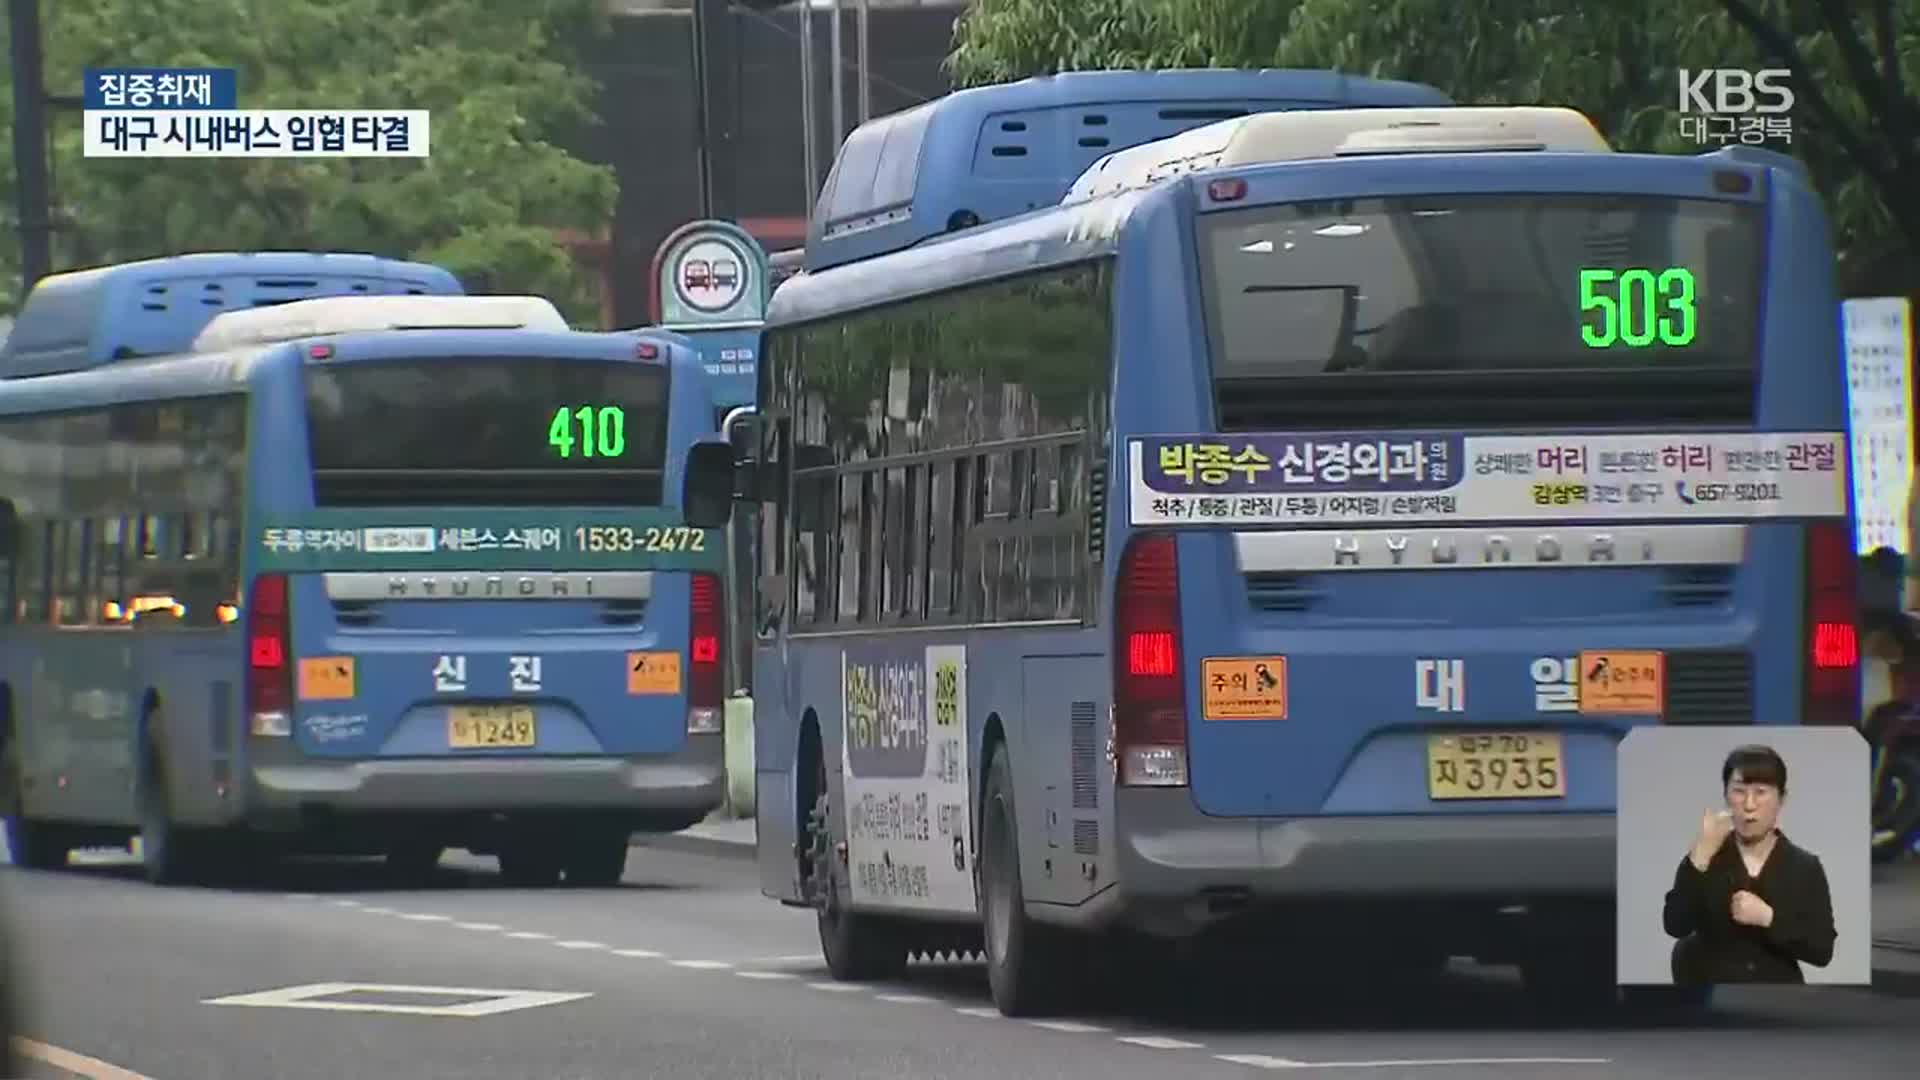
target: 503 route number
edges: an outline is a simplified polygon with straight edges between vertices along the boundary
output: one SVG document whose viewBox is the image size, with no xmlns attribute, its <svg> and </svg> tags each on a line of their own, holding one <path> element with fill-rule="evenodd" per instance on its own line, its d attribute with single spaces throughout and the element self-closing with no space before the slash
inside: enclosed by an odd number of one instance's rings
<svg viewBox="0 0 1920 1080">
<path fill-rule="evenodd" d="M 1697 334 L 1694 277 L 1690 270 L 1672 266 L 1656 275 L 1651 269 L 1581 269 L 1579 278 L 1583 341 L 1589 348 L 1608 348 L 1620 343 L 1631 348 L 1645 348 L 1656 342 L 1673 348 L 1692 344 Z M 1598 316 L 1598 325 L 1586 320 L 1588 316 Z"/>
<path fill-rule="evenodd" d="M 575 547 L 580 551 L 626 553 L 637 552 L 701 552 L 705 550 L 706 530 L 687 526 L 649 527 L 639 529 L 628 526 L 577 526 L 574 530 Z"/>
<path fill-rule="evenodd" d="M 1428 736 L 1427 754 L 1429 798 L 1435 800 L 1565 798 L 1566 782 L 1561 736 L 1550 732 L 1469 732 Z"/>
</svg>

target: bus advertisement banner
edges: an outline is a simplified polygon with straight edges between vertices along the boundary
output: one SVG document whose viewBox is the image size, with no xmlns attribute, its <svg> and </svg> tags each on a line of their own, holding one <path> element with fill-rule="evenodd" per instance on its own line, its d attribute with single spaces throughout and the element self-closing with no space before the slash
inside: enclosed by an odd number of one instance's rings
<svg viewBox="0 0 1920 1080">
<path fill-rule="evenodd" d="M 976 912 L 971 857 L 966 708 L 966 648 L 961 645 L 926 646 L 873 645 L 847 648 L 842 657 L 845 726 L 842 750 L 851 889 L 855 902 L 968 914 Z"/>
<path fill-rule="evenodd" d="M 285 512 L 256 511 L 250 515 L 248 548 L 254 571 L 276 573 L 423 570 L 622 570 L 645 569 L 724 572 L 726 552 L 722 531 L 687 526 L 677 511 L 657 509 L 555 510 L 548 507 L 332 510 Z"/>
<path fill-rule="evenodd" d="M 1725 520 L 1844 517 L 1848 511 L 1847 452 L 1844 433 L 1634 433 L 1485 436 L 1438 432 L 1169 434 L 1130 440 L 1131 522 L 1151 526 L 1297 526 L 1318 524 L 1564 520 Z"/>
</svg>

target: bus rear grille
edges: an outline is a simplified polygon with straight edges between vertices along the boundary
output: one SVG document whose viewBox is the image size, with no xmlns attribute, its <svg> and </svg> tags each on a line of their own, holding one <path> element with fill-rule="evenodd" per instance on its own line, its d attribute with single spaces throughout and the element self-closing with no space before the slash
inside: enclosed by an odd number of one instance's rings
<svg viewBox="0 0 1920 1080">
<path fill-rule="evenodd" d="M 1752 426 L 1756 416 L 1756 385 L 1751 371 L 1711 369 L 1676 370 L 1624 369 L 1620 370 L 1349 373 L 1329 376 L 1219 379 L 1215 385 L 1217 428 L 1225 432 L 1254 431 L 1289 432 L 1376 430 L 1534 430 L 1557 427 L 1600 428 Z"/>
<path fill-rule="evenodd" d="M 1666 658 L 1666 696 L 1664 721 L 1669 724 L 1747 724 L 1753 722 L 1753 672 L 1750 654 L 1744 651 L 1686 651 L 1669 653 Z"/>
<path fill-rule="evenodd" d="M 662 500 L 663 478 L 659 470 L 378 470 L 314 470 L 314 500 L 317 507 L 432 506 L 659 506 Z"/>
</svg>

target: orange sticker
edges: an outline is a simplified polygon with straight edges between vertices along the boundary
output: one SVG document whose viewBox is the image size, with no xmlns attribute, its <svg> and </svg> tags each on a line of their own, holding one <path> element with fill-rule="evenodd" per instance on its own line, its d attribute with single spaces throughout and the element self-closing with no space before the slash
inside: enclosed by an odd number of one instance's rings
<svg viewBox="0 0 1920 1080">
<path fill-rule="evenodd" d="M 679 653 L 670 651 L 634 652 L 627 654 L 627 693 L 634 695 L 663 695 L 678 694 L 681 690 L 681 658 Z"/>
<path fill-rule="evenodd" d="M 1287 719 L 1287 660 L 1282 656 L 1211 658 L 1203 660 L 1203 698 L 1205 720 Z"/>
<path fill-rule="evenodd" d="M 1661 715 L 1664 707 L 1664 655 L 1658 651 L 1616 651 L 1595 650 L 1581 652 L 1579 659 L 1580 684 L 1579 712 L 1591 715 Z"/>
<path fill-rule="evenodd" d="M 350 656 L 302 658 L 298 668 L 298 697 L 303 700 L 314 701 L 347 700 L 356 696 L 355 659 Z"/>
</svg>

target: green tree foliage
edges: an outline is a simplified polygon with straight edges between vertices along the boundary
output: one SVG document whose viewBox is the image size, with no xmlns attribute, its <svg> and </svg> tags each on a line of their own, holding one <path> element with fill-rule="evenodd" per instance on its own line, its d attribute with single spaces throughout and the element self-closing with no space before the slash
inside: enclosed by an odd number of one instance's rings
<svg viewBox="0 0 1920 1080">
<path fill-rule="evenodd" d="M 1056 71 L 1102 67 L 1157 68 L 1183 66 L 1328 68 L 1434 84 L 1462 103 L 1548 103 L 1580 108 L 1624 151 L 1698 152 L 1678 135 L 1678 69 L 1786 67 L 1796 73 L 1793 151 L 1805 161 L 1831 206 L 1849 284 L 1863 290 L 1915 288 L 1913 264 L 1920 246 L 1920 0 L 1609 0 L 1605 3 L 1541 0 L 1258 0 L 977 0 L 957 26 L 950 67 L 957 80 L 970 86 Z M 1906 275 L 1889 276 L 1886 266 L 1904 262 Z"/>
<path fill-rule="evenodd" d="M 436 262 L 495 291 L 547 294 L 576 321 L 597 322 L 592 283 L 576 269 L 555 230 L 598 231 L 609 218 L 616 188 L 611 169 L 583 161 L 565 148 L 593 123 L 598 85 L 582 71 L 581 50 L 597 31 L 601 5 L 592 0 L 212 0 L 125 5 L 100 0 L 64 0 L 43 6 L 50 92 L 77 93 L 83 66 L 236 67 L 244 108 L 402 108 L 431 110 L 431 157 L 422 159 L 109 160 L 83 158 L 78 117 L 65 113 L 52 118 L 57 198 L 72 218 L 72 231 L 57 247 L 61 260 L 96 264 L 192 250 L 349 250 Z M 11 135 L 0 132 L 0 158 L 11 177 Z"/>
</svg>

